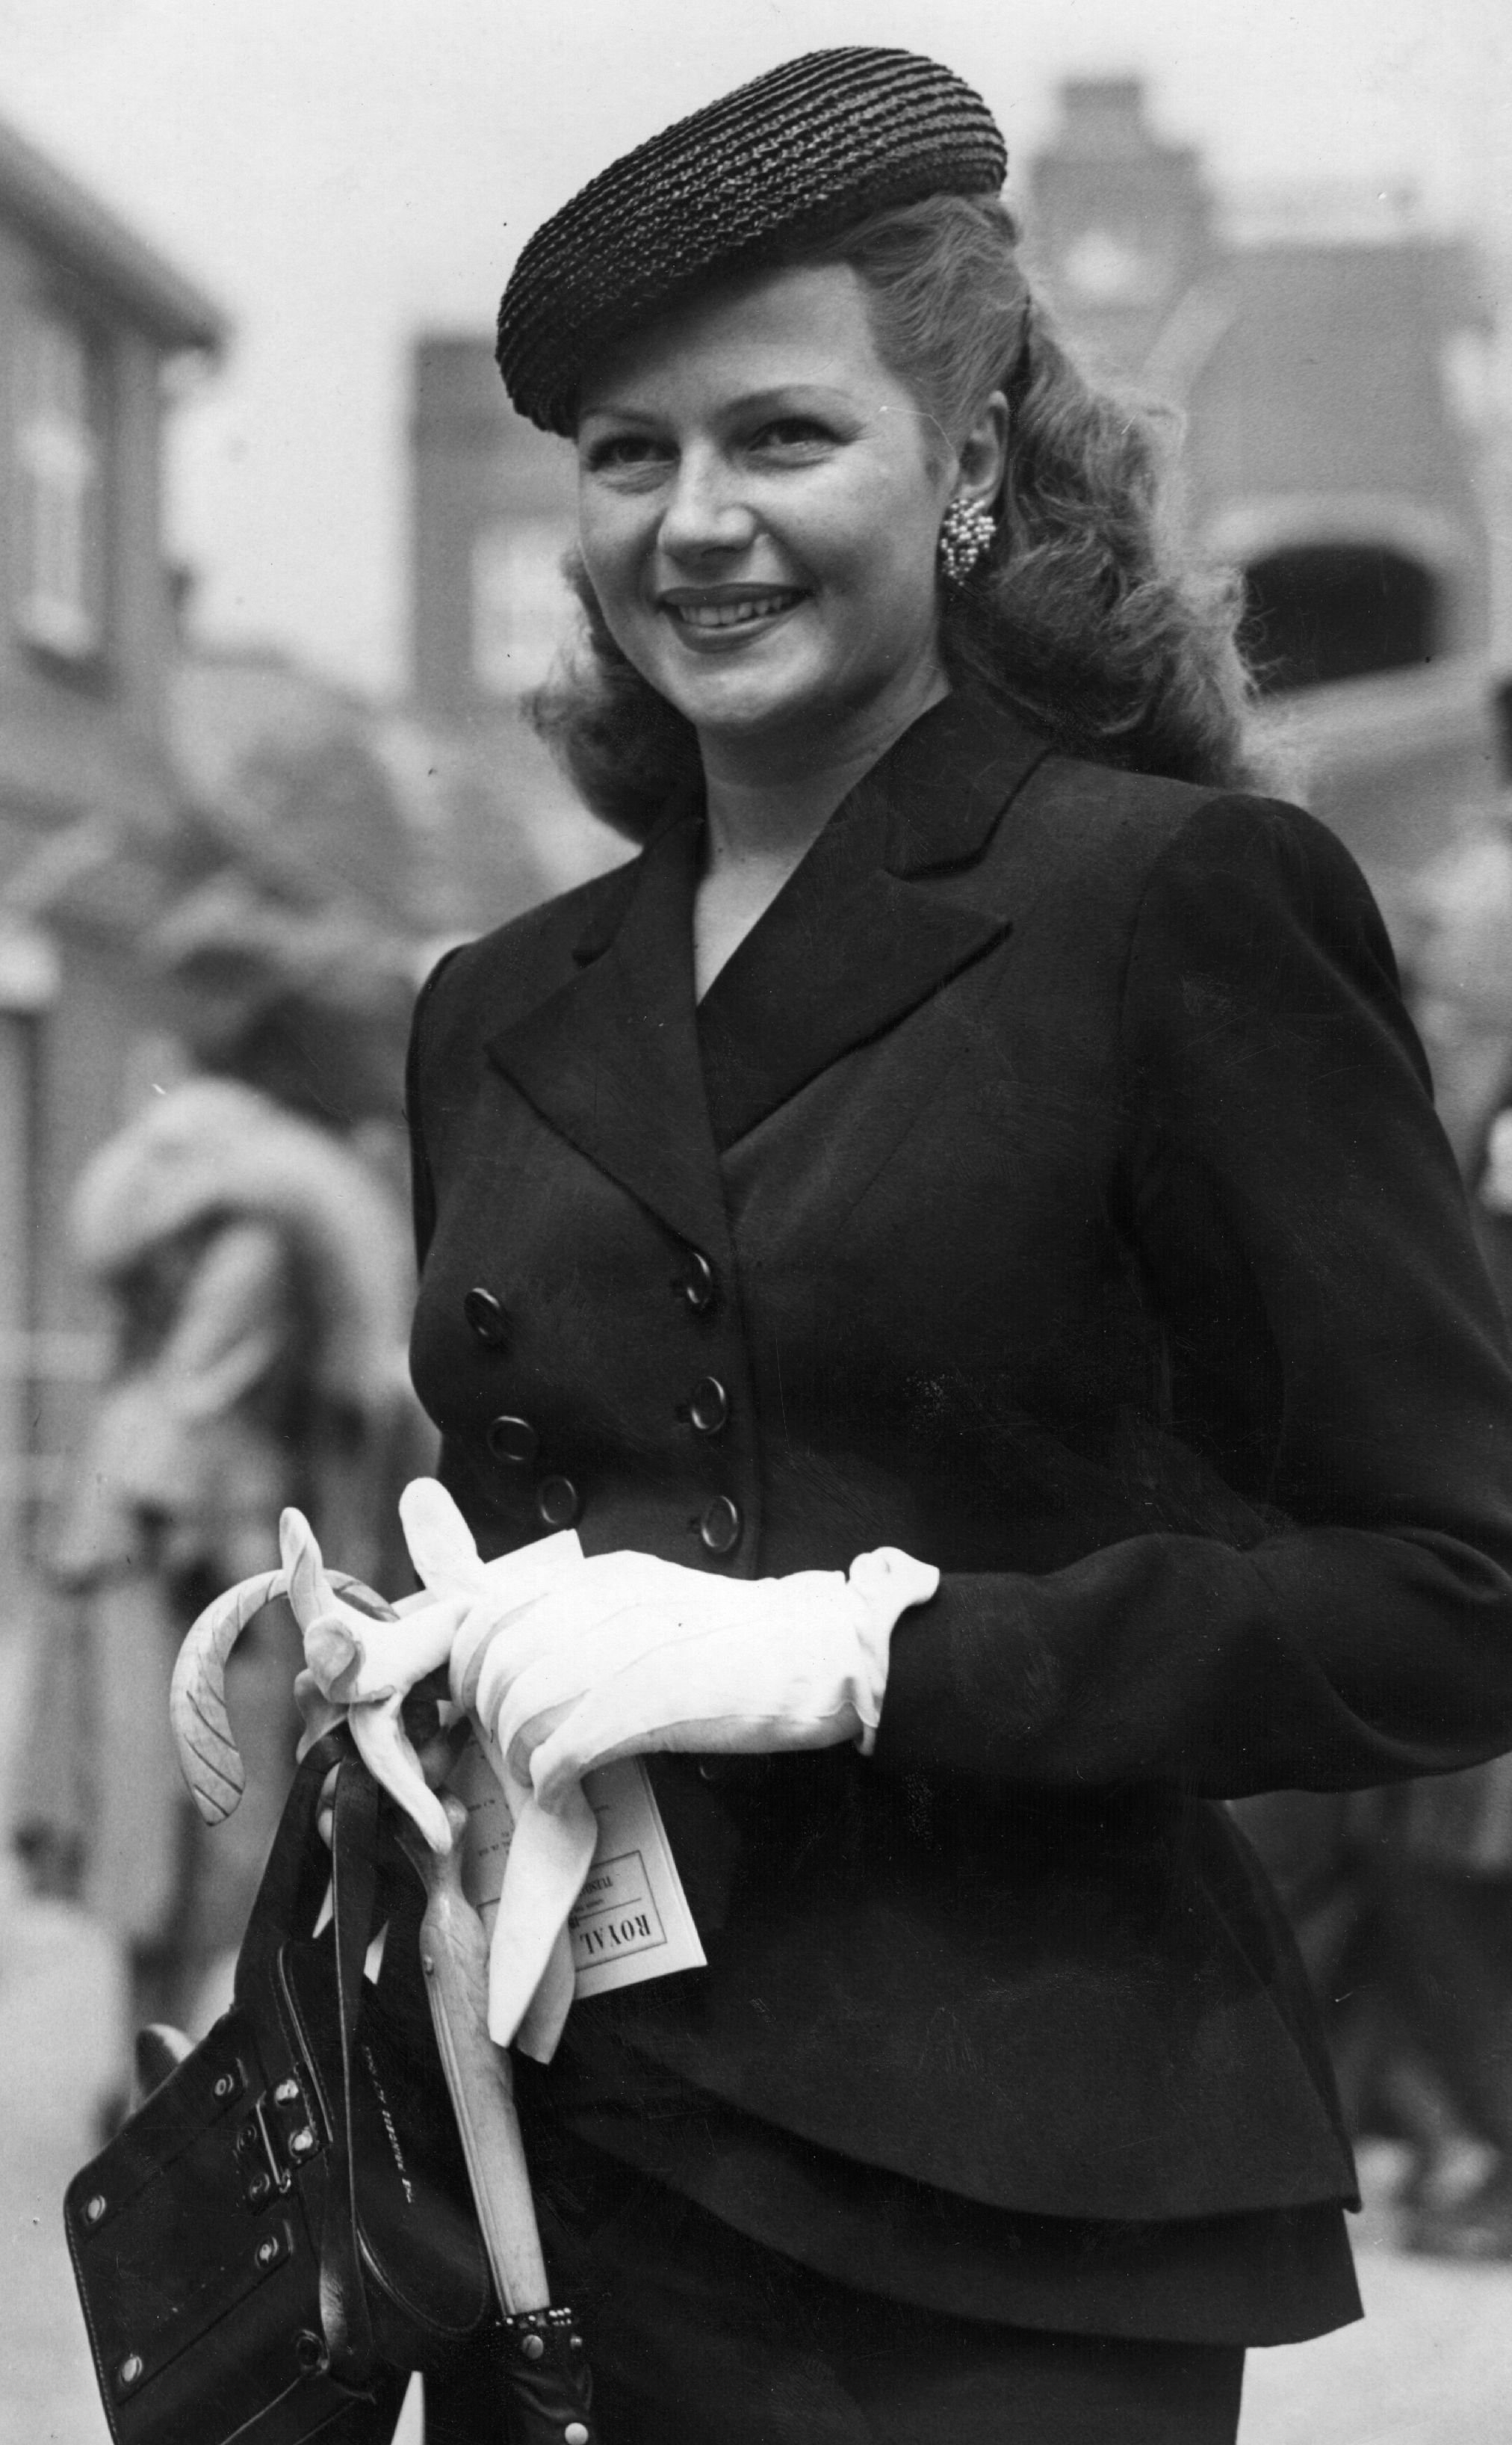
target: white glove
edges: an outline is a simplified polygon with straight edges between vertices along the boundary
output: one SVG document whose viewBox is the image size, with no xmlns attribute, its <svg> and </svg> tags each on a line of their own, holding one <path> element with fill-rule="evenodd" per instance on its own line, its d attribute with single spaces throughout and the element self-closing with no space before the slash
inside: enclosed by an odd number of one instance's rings
<svg viewBox="0 0 1512 2445">
<path fill-rule="evenodd" d="M 580 1787 L 569 1787 L 557 1810 L 542 1809 L 527 1779 L 514 1774 L 475 1717 L 479 1745 L 504 1791 L 513 1825 L 490 1947 L 488 2019 L 491 2034 L 498 2044 L 513 2044 L 541 2062 L 551 2061 L 572 2001 L 574 1977 L 568 1920 L 592 1859 L 597 1835 L 595 1814 Z M 452 1694 L 460 1706 L 462 1672 L 471 1644 L 457 1626 L 465 1609 L 500 1626 L 566 1572 L 582 1568 L 582 1549 L 574 1532 L 564 1531 L 485 1564 L 457 1507 L 438 1481 L 419 1479 L 405 1488 L 400 1502 L 401 1518 L 412 1560 L 431 1600 L 455 1605 L 449 1659 Z"/>
<path fill-rule="evenodd" d="M 494 1740 L 513 1774 L 529 1779 L 541 1805 L 552 1809 L 590 1770 L 630 1754 L 667 1751 L 756 1753 L 818 1748 L 852 1740 L 870 1754 L 886 1686 L 891 1633 L 904 1610 L 935 1595 L 940 1572 L 892 1548 L 860 1557 L 849 1573 L 808 1571 L 754 1582 L 728 1579 L 629 1551 L 589 1559 L 503 1620 L 484 1596 L 463 1619 L 453 1649 L 452 1689 Z"/>
</svg>

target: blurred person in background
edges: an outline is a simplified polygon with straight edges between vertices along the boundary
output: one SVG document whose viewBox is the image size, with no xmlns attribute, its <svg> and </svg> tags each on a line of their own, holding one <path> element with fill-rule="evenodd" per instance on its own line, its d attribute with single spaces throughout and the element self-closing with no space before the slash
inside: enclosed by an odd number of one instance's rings
<svg viewBox="0 0 1512 2445">
<path fill-rule="evenodd" d="M 183 1632 L 212 1595 L 277 1560 L 276 1523 L 283 1505 L 298 1503 L 349 1569 L 378 1585 L 393 1577 L 396 1492 L 424 1458 L 423 1423 L 402 1378 L 408 1259 L 394 1176 L 408 983 L 401 958 L 373 935 L 218 881 L 193 894 L 165 924 L 156 945 L 189 1073 L 156 1089 L 85 1167 L 71 1203 L 72 1251 L 79 1269 L 105 1294 L 112 1317 L 112 1361 L 51 1539 L 33 1722 L 22 1751 L 15 1837 L 38 1881 L 79 1894 L 120 1940 L 126 1967 L 128 2032 L 158 2022 L 198 2034 L 226 2001 L 229 1968 L 290 1776 L 298 1726 L 289 1692 L 298 1642 L 285 1606 L 267 1609 L 232 1661 L 232 1693 L 249 1768 L 247 1795 L 226 1829 L 209 1835 L 187 1801 L 166 1732 L 167 1682 Z"/>
</svg>

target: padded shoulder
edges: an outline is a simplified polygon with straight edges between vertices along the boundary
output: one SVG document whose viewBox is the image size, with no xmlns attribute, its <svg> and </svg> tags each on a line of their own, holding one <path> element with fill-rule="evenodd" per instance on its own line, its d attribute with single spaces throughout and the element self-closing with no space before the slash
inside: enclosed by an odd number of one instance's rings
<svg viewBox="0 0 1512 2445">
<path fill-rule="evenodd" d="M 508 1023 L 575 973 L 577 946 L 599 928 L 607 910 L 627 894 L 638 861 L 633 860 L 535 906 L 485 935 L 445 955 L 421 989 L 419 1018 L 444 1031 L 458 1023 L 486 1034 Z"/>
</svg>

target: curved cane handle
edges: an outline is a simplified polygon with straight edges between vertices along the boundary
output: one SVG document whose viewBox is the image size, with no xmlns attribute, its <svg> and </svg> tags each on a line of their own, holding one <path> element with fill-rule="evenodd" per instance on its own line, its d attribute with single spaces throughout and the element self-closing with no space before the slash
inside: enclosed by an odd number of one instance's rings
<svg viewBox="0 0 1512 2445">
<path fill-rule="evenodd" d="M 177 1659 L 170 1687 L 169 1713 L 181 1770 L 202 1820 L 217 1824 L 237 1806 L 245 1785 L 245 1769 L 231 1729 L 225 1700 L 225 1675 L 228 1659 L 244 1627 L 287 1584 L 282 1571 L 268 1571 L 242 1581 L 206 1607 L 187 1633 Z"/>
<path fill-rule="evenodd" d="M 289 1591 L 289 1573 L 279 1569 L 257 1574 L 236 1584 L 204 1609 L 184 1637 L 172 1675 L 169 1702 L 170 1720 L 181 1770 L 200 1817 L 211 1826 L 219 1823 L 236 1808 L 245 1786 L 245 1770 L 230 1724 L 225 1696 L 226 1665 L 242 1631 L 264 1606 Z M 327 1575 L 333 1592 L 383 1617 L 392 1611 L 383 1599 L 349 1575 L 332 1571 Z"/>
</svg>

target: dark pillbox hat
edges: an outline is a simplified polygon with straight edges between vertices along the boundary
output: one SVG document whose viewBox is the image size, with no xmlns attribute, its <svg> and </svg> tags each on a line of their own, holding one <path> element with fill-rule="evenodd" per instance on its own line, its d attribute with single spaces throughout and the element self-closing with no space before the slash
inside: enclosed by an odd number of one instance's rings
<svg viewBox="0 0 1512 2445">
<path fill-rule="evenodd" d="M 996 194 L 1007 174 L 1004 140 L 984 102 L 956 74 L 924 57 L 895 49 L 847 47 L 814 52 L 784 65 L 664 130 L 603 171 L 536 233 L 522 252 L 500 305 L 495 354 L 515 408 L 547 430 L 570 434 L 581 375 L 592 352 L 625 327 L 711 272 L 757 262 L 795 237 L 837 231 L 873 211 L 937 194 Z"/>
</svg>

